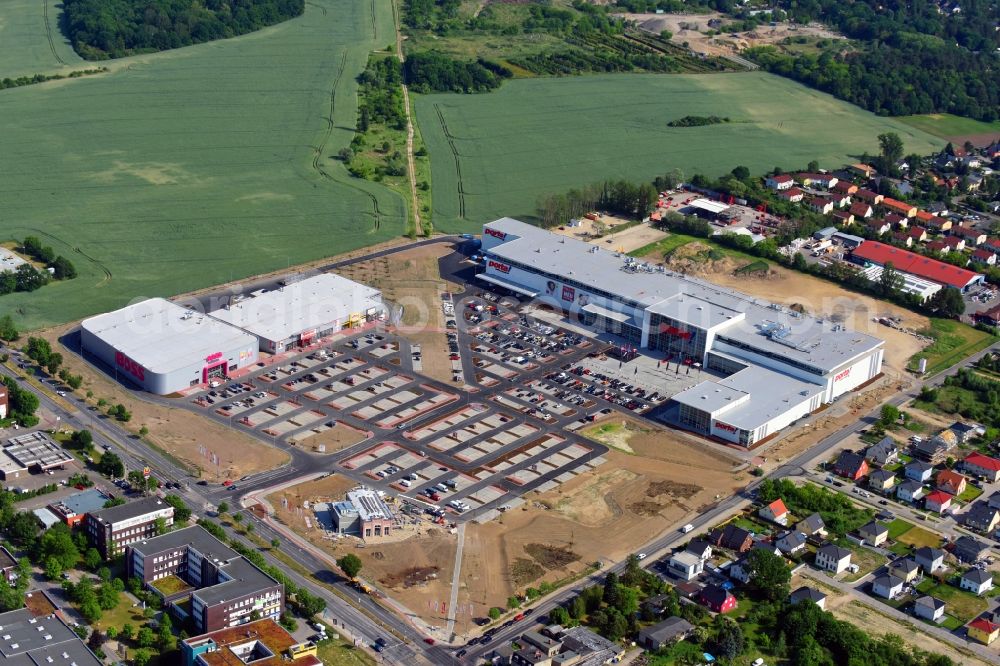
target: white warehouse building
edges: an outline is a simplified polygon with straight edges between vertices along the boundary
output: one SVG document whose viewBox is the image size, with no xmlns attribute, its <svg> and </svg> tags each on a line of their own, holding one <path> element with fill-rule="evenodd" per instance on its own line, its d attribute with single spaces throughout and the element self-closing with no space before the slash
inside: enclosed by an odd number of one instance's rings
<svg viewBox="0 0 1000 666">
<path fill-rule="evenodd" d="M 524 296 L 537 299 L 580 318 L 585 325 L 620 336 L 632 346 L 662 353 L 667 360 L 700 364 L 707 369 L 727 376 L 720 380 L 708 380 L 673 397 L 682 427 L 748 447 L 759 442 L 791 423 L 880 375 L 885 341 L 691 277 L 648 266 L 626 256 L 505 217 L 484 225 L 482 243 L 486 269 L 478 278 Z"/>
<path fill-rule="evenodd" d="M 304 346 L 340 331 L 357 327 L 384 317 L 385 310 L 380 291 L 334 274 L 323 273 L 240 301 L 210 313 L 215 319 L 242 329 L 256 337 L 261 351 L 279 353 L 298 346 Z"/>
<path fill-rule="evenodd" d="M 122 376 L 149 392 L 164 395 L 217 379 L 224 380 L 232 372 L 258 362 L 257 340 L 251 335 L 202 313 L 197 313 L 161 298 L 153 298 L 84 320 L 81 325 L 82 349 L 102 360 Z"/>
</svg>

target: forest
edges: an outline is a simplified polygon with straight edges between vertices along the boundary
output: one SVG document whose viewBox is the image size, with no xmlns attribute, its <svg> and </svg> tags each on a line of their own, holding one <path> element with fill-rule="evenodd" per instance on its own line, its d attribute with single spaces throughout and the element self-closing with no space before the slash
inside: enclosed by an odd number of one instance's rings
<svg viewBox="0 0 1000 666">
<path fill-rule="evenodd" d="M 883 4 L 874 0 L 843 3 L 832 0 L 812 0 L 805 2 L 783 0 L 778 3 L 782 16 L 799 23 L 819 21 L 862 43 L 862 47 L 841 53 L 785 55 L 770 47 L 758 48 L 749 54 L 769 71 L 804 83 L 882 115 L 899 115 L 947 112 L 988 121 L 1000 118 L 1000 78 L 996 74 L 996 51 L 1000 44 L 996 27 L 1000 14 L 997 3 L 962 2 L 958 12 L 942 12 L 936 3 L 920 2 Z"/>
<path fill-rule="evenodd" d="M 248 33 L 302 15 L 305 0 L 202 0 L 196 3 L 189 0 L 64 0 L 63 29 L 78 54 L 85 59 L 96 60 L 122 57 L 139 53 L 167 50 Z"/>
<path fill-rule="evenodd" d="M 455 60 L 440 54 L 427 52 L 408 55 L 403 66 L 404 79 L 414 92 L 422 93 L 433 92 L 460 92 L 469 93 L 486 92 L 500 86 L 503 80 L 512 76 L 511 72 L 500 65 L 481 59 L 467 62 Z"/>
</svg>

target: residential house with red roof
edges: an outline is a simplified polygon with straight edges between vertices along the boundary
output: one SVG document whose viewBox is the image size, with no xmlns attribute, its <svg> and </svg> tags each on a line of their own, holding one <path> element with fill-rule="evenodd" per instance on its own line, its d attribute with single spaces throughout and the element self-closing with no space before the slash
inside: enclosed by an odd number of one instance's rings
<svg viewBox="0 0 1000 666">
<path fill-rule="evenodd" d="M 795 187 L 794 187 L 780 191 L 777 196 L 792 203 L 798 203 L 802 201 L 805 195 L 804 191 Z"/>
<path fill-rule="evenodd" d="M 708 585 L 702 591 L 700 597 L 701 603 L 714 612 L 724 614 L 735 609 L 737 605 L 737 600 L 729 591 L 717 585 Z"/>
<path fill-rule="evenodd" d="M 913 238 L 904 231 L 896 231 L 891 235 L 892 242 L 898 244 L 903 245 L 908 248 L 912 247 L 913 242 Z"/>
<path fill-rule="evenodd" d="M 1000 254 L 1000 238 L 988 238 L 982 245 L 983 249 L 993 252 L 996 254 Z"/>
<path fill-rule="evenodd" d="M 806 201 L 806 206 L 815 212 L 822 214 L 830 214 L 834 208 L 834 201 L 825 197 L 812 197 Z"/>
<path fill-rule="evenodd" d="M 859 219 L 863 218 L 866 219 L 872 217 L 874 211 L 871 205 L 866 202 L 858 201 L 852 204 L 849 210 L 855 217 Z"/>
<path fill-rule="evenodd" d="M 950 508 L 953 498 L 949 493 L 939 490 L 932 492 L 925 497 L 925 508 L 929 511 L 933 511 L 939 513 L 943 513 Z"/>
<path fill-rule="evenodd" d="M 951 220 L 946 218 L 935 216 L 925 223 L 926 228 L 930 231 L 940 233 L 944 233 L 952 229 L 953 224 Z"/>
<path fill-rule="evenodd" d="M 832 192 L 830 196 L 833 201 L 838 208 L 843 208 L 851 204 L 851 196 L 843 193 Z"/>
<path fill-rule="evenodd" d="M 977 323 L 983 323 L 992 326 L 1000 326 L 1000 304 L 987 310 L 981 311 L 975 314 L 974 317 Z"/>
<path fill-rule="evenodd" d="M 879 173 L 873 166 L 862 163 L 856 163 L 847 166 L 848 170 L 865 178 L 871 178 Z"/>
<path fill-rule="evenodd" d="M 867 241 L 851 253 L 850 260 L 861 265 L 869 264 L 884 265 L 891 262 L 897 270 L 964 291 L 973 285 L 982 283 L 986 277 L 981 274 L 889 245 L 875 241 Z"/>
<path fill-rule="evenodd" d="M 951 235 L 964 239 L 968 245 L 977 246 L 986 242 L 987 234 L 981 230 L 963 226 L 953 226 L 950 231 Z"/>
<path fill-rule="evenodd" d="M 765 185 L 770 189 L 777 191 L 787 190 L 793 187 L 795 183 L 793 177 L 787 174 L 777 174 L 779 175 L 768 176 L 765 181 Z"/>
<path fill-rule="evenodd" d="M 851 451 L 844 450 L 841 453 L 834 464 L 834 470 L 837 475 L 856 481 L 865 477 L 869 472 L 869 466 L 863 455 Z"/>
<path fill-rule="evenodd" d="M 789 513 L 783 501 L 779 498 L 768 505 L 759 510 L 759 515 L 764 519 L 781 525 L 786 526 L 788 522 Z"/>
<path fill-rule="evenodd" d="M 919 226 L 911 226 L 906 232 L 914 242 L 926 242 L 928 238 L 927 230 L 923 227 Z"/>
<path fill-rule="evenodd" d="M 881 218 L 870 218 L 865 221 L 866 226 L 875 234 L 881 235 L 891 231 L 891 225 L 885 220 Z"/>
<path fill-rule="evenodd" d="M 855 220 L 855 217 L 850 211 L 836 210 L 831 213 L 831 216 L 837 224 L 844 226 L 849 226 L 853 224 Z"/>
<path fill-rule="evenodd" d="M 850 182 L 851 181 L 838 180 L 834 185 L 832 189 L 836 192 L 841 194 L 852 195 L 858 191 L 859 187 L 855 184 Z"/>
<path fill-rule="evenodd" d="M 965 490 L 967 486 L 967 480 L 963 475 L 946 468 L 937 474 L 936 481 L 936 487 L 952 495 L 961 495 Z"/>
<path fill-rule="evenodd" d="M 1000 460 L 983 454 L 978 452 L 972 452 L 961 463 L 963 470 L 972 475 L 985 478 L 992 483 L 1000 482 Z"/>
<path fill-rule="evenodd" d="M 1000 624 L 983 617 L 976 619 L 969 623 L 967 630 L 969 638 L 978 642 L 984 645 L 989 645 L 995 641 L 1000 635 Z"/>
<path fill-rule="evenodd" d="M 874 206 L 880 204 L 885 197 L 882 195 L 867 189 L 859 189 L 854 195 L 856 199 L 864 201 Z"/>
<path fill-rule="evenodd" d="M 890 198 L 883 198 L 880 204 L 882 208 L 890 212 L 895 212 L 909 218 L 915 217 L 917 212 L 917 207 L 911 204 L 900 201 Z"/>
<path fill-rule="evenodd" d="M 949 246 L 945 243 L 943 239 L 936 239 L 936 240 L 929 242 L 926 247 L 928 251 L 940 253 L 946 253 L 950 251 Z"/>
<path fill-rule="evenodd" d="M 972 254 L 972 261 L 989 266 L 992 266 L 996 264 L 996 254 L 983 248 L 976 248 Z"/>
<path fill-rule="evenodd" d="M 884 216 L 884 219 L 892 225 L 901 229 L 906 229 L 909 224 L 909 219 L 897 213 L 893 213 L 891 212 Z"/>
<path fill-rule="evenodd" d="M 917 222 L 923 223 L 927 222 L 935 216 L 933 213 L 926 211 L 918 209 L 915 218 Z"/>
</svg>

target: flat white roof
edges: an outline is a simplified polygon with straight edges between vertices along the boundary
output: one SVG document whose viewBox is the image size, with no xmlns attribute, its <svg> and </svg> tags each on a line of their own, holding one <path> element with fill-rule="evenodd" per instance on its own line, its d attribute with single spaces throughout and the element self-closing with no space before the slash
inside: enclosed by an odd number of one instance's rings
<svg viewBox="0 0 1000 666">
<path fill-rule="evenodd" d="M 752 431 L 825 390 L 823 386 L 806 382 L 760 366 L 750 366 L 721 380 L 709 380 L 675 395 L 673 400 L 713 414 L 718 420 L 743 430 Z M 739 396 L 748 396 L 749 399 L 737 400 Z M 711 396 L 703 400 L 702 395 Z"/>
<path fill-rule="evenodd" d="M 709 212 L 713 214 L 718 214 L 728 210 L 730 206 L 724 203 L 703 198 L 699 198 L 691 202 L 688 206 Z"/>
<path fill-rule="evenodd" d="M 204 314 L 197 313 L 161 298 L 153 298 L 84 320 L 81 327 L 152 372 L 163 374 L 189 366 L 193 359 L 206 358 L 215 353 L 237 350 L 254 350 L 259 346 L 253 336 Z"/>
<path fill-rule="evenodd" d="M 223 308 L 209 313 L 212 317 L 242 329 L 265 340 L 278 341 L 285 340 L 306 331 L 314 330 L 332 323 L 345 321 L 352 315 L 365 316 L 370 309 L 382 310 L 381 294 L 378 290 L 334 274 L 324 273 L 241 301 L 228 308 Z"/>
</svg>

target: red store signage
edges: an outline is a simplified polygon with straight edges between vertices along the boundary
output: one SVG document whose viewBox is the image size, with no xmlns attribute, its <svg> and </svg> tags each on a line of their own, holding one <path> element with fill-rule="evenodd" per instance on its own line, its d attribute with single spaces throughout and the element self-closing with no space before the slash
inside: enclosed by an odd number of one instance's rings
<svg viewBox="0 0 1000 666">
<path fill-rule="evenodd" d="M 484 233 L 491 236 L 504 241 L 506 237 L 506 233 L 492 229 L 487 227 L 488 228 L 484 228 Z"/>
<path fill-rule="evenodd" d="M 491 259 L 488 263 L 488 267 L 493 268 L 505 274 L 510 272 L 510 266 L 497 261 Z"/>
<path fill-rule="evenodd" d="M 144 381 L 144 367 L 121 352 L 116 352 L 115 357 L 115 364 L 130 374 L 140 381 Z"/>
<path fill-rule="evenodd" d="M 715 421 L 715 428 L 726 431 L 735 434 L 739 431 L 737 428 L 729 424 L 724 423 L 719 421 Z"/>
</svg>

